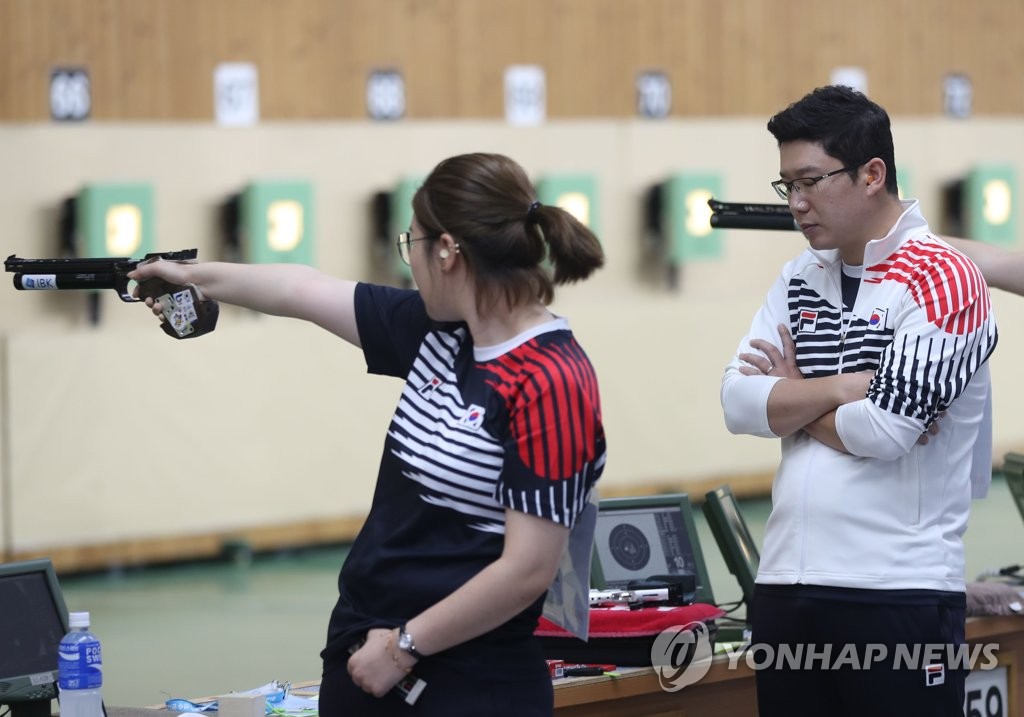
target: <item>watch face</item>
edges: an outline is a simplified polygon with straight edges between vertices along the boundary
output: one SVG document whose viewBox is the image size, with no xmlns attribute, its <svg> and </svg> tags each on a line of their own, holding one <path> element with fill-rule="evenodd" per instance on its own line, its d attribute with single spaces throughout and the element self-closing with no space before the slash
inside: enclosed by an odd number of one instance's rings
<svg viewBox="0 0 1024 717">
<path fill-rule="evenodd" d="M 401 650 L 409 651 L 413 646 L 413 642 L 411 637 L 408 633 L 402 632 L 400 635 L 398 644 Z"/>
</svg>

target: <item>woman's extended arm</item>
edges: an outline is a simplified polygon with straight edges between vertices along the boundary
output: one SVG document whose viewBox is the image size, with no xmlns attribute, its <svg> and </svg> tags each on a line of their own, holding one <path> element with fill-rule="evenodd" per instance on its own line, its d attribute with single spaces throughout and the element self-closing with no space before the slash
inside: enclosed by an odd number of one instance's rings
<svg viewBox="0 0 1024 717">
<path fill-rule="evenodd" d="M 203 297 L 273 315 L 296 318 L 310 321 L 335 334 L 356 346 L 360 344 L 354 313 L 354 294 L 356 282 L 335 278 L 304 265 L 290 264 L 259 265 L 211 262 L 187 263 L 158 261 L 138 266 L 128 277 L 137 281 L 156 276 L 176 285 L 194 285 Z"/>
<path fill-rule="evenodd" d="M 954 237 L 943 236 L 942 239 L 967 256 L 977 265 L 989 286 L 1024 296 L 1024 251 L 1010 251 L 998 246 L 984 242 Z"/>
</svg>

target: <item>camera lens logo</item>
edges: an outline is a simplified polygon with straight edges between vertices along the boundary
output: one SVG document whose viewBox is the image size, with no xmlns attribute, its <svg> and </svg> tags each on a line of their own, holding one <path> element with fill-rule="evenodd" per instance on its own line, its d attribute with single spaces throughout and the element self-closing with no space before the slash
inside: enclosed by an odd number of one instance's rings
<svg viewBox="0 0 1024 717">
<path fill-rule="evenodd" d="M 673 626 L 661 632 L 655 640 L 651 649 L 651 658 L 652 666 L 657 674 L 661 688 L 667 692 L 675 692 L 702 679 L 709 671 L 713 656 L 707 624 L 695 621 L 681 626 Z"/>
</svg>

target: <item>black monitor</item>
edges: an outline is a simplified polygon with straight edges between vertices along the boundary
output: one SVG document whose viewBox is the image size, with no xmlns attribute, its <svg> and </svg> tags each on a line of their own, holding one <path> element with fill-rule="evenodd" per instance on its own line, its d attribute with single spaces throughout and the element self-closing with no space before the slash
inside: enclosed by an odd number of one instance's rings
<svg viewBox="0 0 1024 717">
<path fill-rule="evenodd" d="M 607 589 L 625 589 L 632 580 L 643 580 L 658 575 L 694 574 L 696 581 L 695 603 L 715 604 L 711 586 L 694 522 L 691 505 L 687 493 L 652 496 L 606 499 L 599 502 L 591 580 L 592 587 Z"/>
<path fill-rule="evenodd" d="M 35 560 L 0 564 L 0 704 L 10 707 L 12 717 L 50 717 L 51 701 L 57 697 L 57 671 L 59 642 L 68 630 L 68 612 L 50 559 Z"/>
<path fill-rule="evenodd" d="M 748 612 L 753 599 L 755 579 L 759 563 L 759 552 L 733 494 L 728 486 L 723 486 L 706 494 L 703 510 L 708 525 L 719 547 L 729 571 L 735 576 L 742 592 L 743 600 L 746 604 Z"/>
</svg>

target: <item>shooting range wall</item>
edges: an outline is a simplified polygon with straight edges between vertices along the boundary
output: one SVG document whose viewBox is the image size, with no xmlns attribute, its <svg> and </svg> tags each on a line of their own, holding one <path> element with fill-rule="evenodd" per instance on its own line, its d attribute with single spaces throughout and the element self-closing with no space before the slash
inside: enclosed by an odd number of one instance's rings
<svg viewBox="0 0 1024 717">
<path fill-rule="evenodd" d="M 408 117 L 417 119 L 496 118 L 503 117 L 503 73 L 508 64 L 542 64 L 547 74 L 548 116 L 560 118 L 619 118 L 635 116 L 634 75 L 643 70 L 661 70 L 672 78 L 674 116 L 767 116 L 815 86 L 826 84 L 834 67 L 860 67 L 867 73 L 871 95 L 896 115 L 931 115 L 943 112 L 942 79 L 949 73 L 965 73 L 973 83 L 975 109 L 981 114 L 1022 115 L 1024 108 L 1020 71 L 1024 58 L 1024 3 L 1014 0 L 862 0 L 854 6 L 844 0 L 825 0 L 809 4 L 761 0 L 145 0 L 2 0 L 0 10 L 0 120 L 46 121 L 49 71 L 55 66 L 86 66 L 91 72 L 94 120 L 207 120 L 213 113 L 212 71 L 221 62 L 250 62 L 258 66 L 262 117 L 272 120 L 360 119 L 366 116 L 366 78 L 371 69 L 394 68 L 402 72 L 408 97 Z"/>
<path fill-rule="evenodd" d="M 665 122 L 556 122 L 537 129 L 514 129 L 497 122 L 261 126 L 243 131 L 179 125 L 0 126 L 0 216 L 4 216 L 5 250 L 27 258 L 53 255 L 59 202 L 88 180 L 147 178 L 155 188 L 158 250 L 198 247 L 202 258 L 221 256 L 218 204 L 250 179 L 268 174 L 307 176 L 316 188 L 317 266 L 336 275 L 363 279 L 377 275 L 369 208 L 372 195 L 409 173 L 425 173 L 441 157 L 469 150 L 499 151 L 517 158 L 533 176 L 555 169 L 592 171 L 600 188 L 602 237 L 609 262 L 591 281 L 561 290 L 554 308 L 568 317 L 599 371 L 610 447 L 605 494 L 684 488 L 701 495 L 704 486 L 728 479 L 738 489 L 764 490 L 779 454 L 776 442 L 730 435 L 724 428 L 717 395 L 721 373 L 781 265 L 805 245 L 797 232 L 720 231 L 721 258 L 683 266 L 676 290 L 644 262 L 643 197 L 649 187 L 681 169 L 718 170 L 727 199 L 772 202 L 768 181 L 776 175 L 778 153 L 759 120 Z M 368 508 L 385 428 L 400 389 L 399 381 L 366 375 L 359 352 L 315 327 L 226 307 L 213 335 L 179 342 L 164 335 L 144 307 L 122 304 L 110 290 L 101 296 L 100 324 L 89 324 L 86 293 L 0 290 L 0 327 L 3 333 L 3 546 L 7 556 L 64 555 L 71 564 L 218 549 L 222 540 L 241 534 L 273 544 L 348 536 Z M 942 216 L 941 187 L 979 162 L 999 160 L 1024 177 L 1024 121 L 896 120 L 899 166 L 910 171 L 927 216 Z M 1019 370 L 1024 299 L 993 292 L 1002 332 L 994 360 L 997 457 L 1024 444 L 1016 408 L 1024 389 Z"/>
<path fill-rule="evenodd" d="M 302 178 L 314 185 L 317 267 L 338 276 L 385 281 L 371 220 L 371 197 L 461 151 L 497 151 L 514 157 L 533 175 L 586 172 L 596 179 L 607 266 L 589 282 L 560 291 L 554 309 L 567 316 L 598 370 L 610 448 L 604 495 L 704 489 L 728 480 L 737 493 L 766 491 L 778 454 L 777 442 L 727 434 L 718 401 L 719 378 L 780 266 L 804 246 L 794 232 L 719 231 L 720 256 L 683 266 L 673 289 L 664 266 L 652 263 L 643 202 L 650 187 L 681 171 L 718 172 L 726 201 L 772 202 L 779 157 L 764 127 L 768 116 L 849 65 L 867 71 L 868 92 L 893 114 L 897 163 L 936 229 L 944 225 L 943 187 L 981 164 L 998 164 L 1024 175 L 1024 3 L 1002 0 L 873 0 L 796 5 L 758 0 L 348 0 L 150 0 L 0 0 L 0 201 L 5 253 L 34 259 L 58 255 L 61 203 L 90 182 L 147 181 L 154 189 L 157 250 L 197 248 L 206 260 L 222 256 L 220 205 L 255 179 Z M 214 335 L 180 343 L 165 336 L 145 308 L 121 304 L 111 291 L 100 296 L 100 322 L 90 323 L 85 293 L 18 293 L 0 289 L 0 559 L 49 555 L 63 570 L 214 554 L 234 539 L 265 547 L 351 538 L 369 506 L 383 437 L 400 382 L 366 375 L 359 352 L 312 327 L 225 307 Z M 994 292 L 1002 338 L 994 359 L 996 455 L 1024 446 L 1016 405 L 1024 393 L 1018 369 L 1024 299 Z M 222 62 L 252 62 L 259 71 L 260 122 L 253 127 L 221 128 L 214 125 L 213 71 Z M 508 64 L 541 64 L 547 73 L 547 122 L 538 127 L 512 127 L 504 122 L 503 73 Z M 87 67 L 93 93 L 90 119 L 80 124 L 50 121 L 49 82 L 57 67 Z M 400 122 L 367 122 L 366 76 L 383 67 L 402 72 L 408 106 Z M 635 75 L 648 69 L 671 77 L 673 107 L 667 120 L 636 120 Z M 974 115 L 965 121 L 943 118 L 942 82 L 952 72 L 972 80 Z"/>
</svg>

